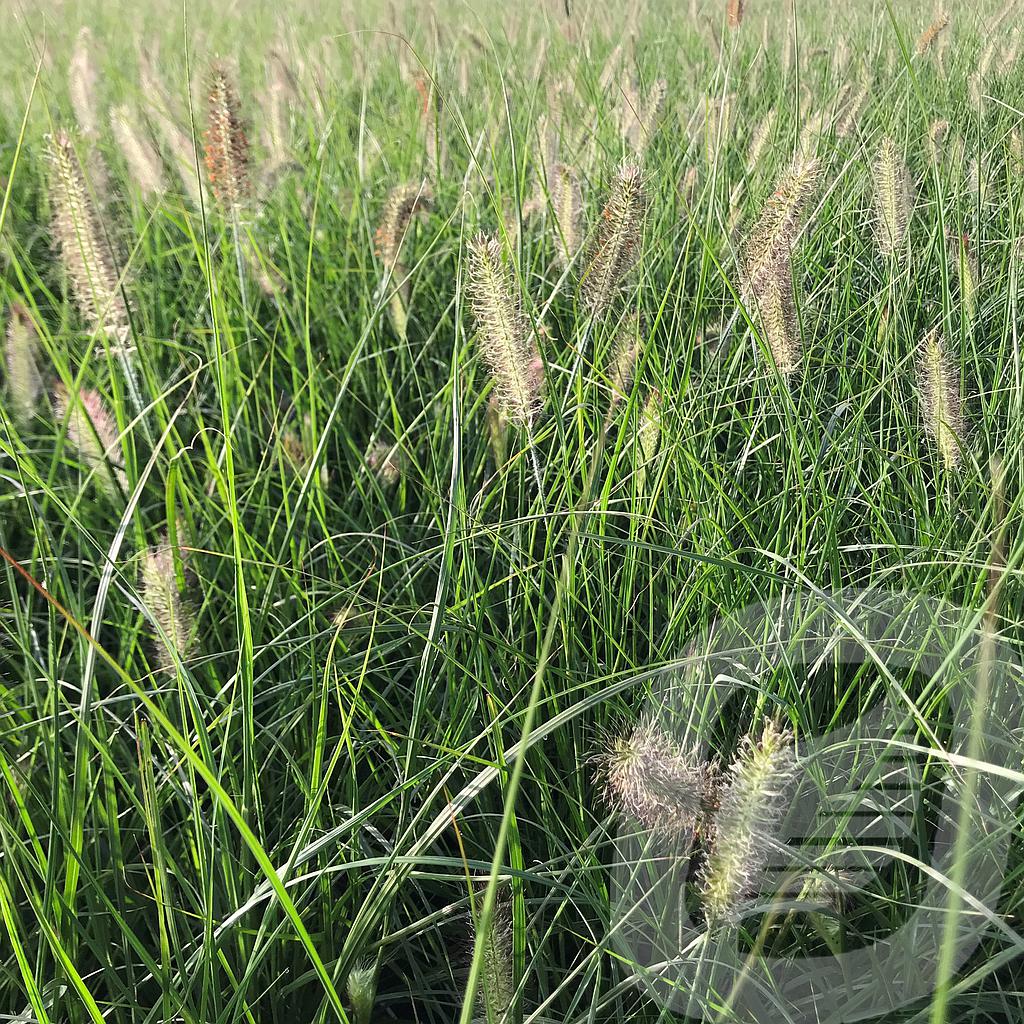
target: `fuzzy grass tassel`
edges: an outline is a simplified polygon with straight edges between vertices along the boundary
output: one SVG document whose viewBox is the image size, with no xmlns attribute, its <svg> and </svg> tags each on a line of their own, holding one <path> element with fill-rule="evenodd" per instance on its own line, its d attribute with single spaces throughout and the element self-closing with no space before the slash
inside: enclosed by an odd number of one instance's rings
<svg viewBox="0 0 1024 1024">
<path fill-rule="evenodd" d="M 557 163 L 554 168 L 552 179 L 552 204 L 555 217 L 555 231 L 556 251 L 559 263 L 564 270 L 572 263 L 582 244 L 582 222 L 583 204 L 581 187 L 576 172 L 565 164 Z"/>
<path fill-rule="evenodd" d="M 916 53 L 920 56 L 927 54 L 940 35 L 947 27 L 950 19 L 946 12 L 940 11 L 931 24 L 927 27 L 919 38 L 916 45 Z"/>
<path fill-rule="evenodd" d="M 99 74 L 92 52 L 92 35 L 89 27 L 82 27 L 78 33 L 68 69 L 69 95 L 73 112 L 80 130 L 87 137 L 94 138 L 98 135 L 99 125 L 99 106 L 97 98 L 97 88 L 99 80 Z"/>
<path fill-rule="evenodd" d="M 614 739 L 599 760 L 606 800 L 616 814 L 652 833 L 670 840 L 687 840 L 702 829 L 705 813 L 715 798 L 715 774 L 710 766 L 700 762 L 692 752 L 684 751 L 653 719 L 644 720 L 627 736 Z"/>
<path fill-rule="evenodd" d="M 196 160 L 196 154 L 192 139 L 179 125 L 172 114 L 172 105 L 164 87 L 147 59 L 143 57 L 140 61 L 140 86 L 142 94 L 147 97 L 146 114 L 154 133 L 161 142 L 180 180 L 184 193 L 194 206 L 198 208 L 201 202 L 201 189 Z"/>
<path fill-rule="evenodd" d="M 772 272 L 763 276 L 760 280 L 754 295 L 756 306 L 758 325 L 769 348 L 777 370 L 784 377 L 788 377 L 799 368 L 801 359 L 801 346 L 793 294 L 793 284 L 791 262 L 784 258 L 776 263 Z"/>
<path fill-rule="evenodd" d="M 787 793 L 796 772 L 791 733 L 768 722 L 758 740 L 749 735 L 743 739 L 739 753 L 728 771 L 728 780 L 721 793 L 719 806 L 714 818 L 714 843 L 701 874 L 701 885 L 706 917 L 709 923 L 734 923 L 740 919 L 743 902 L 760 884 L 784 812 Z"/>
<path fill-rule="evenodd" d="M 128 490 L 128 483 L 123 467 L 124 461 L 116 422 L 104 403 L 99 393 L 85 388 L 73 397 L 61 384 L 54 391 L 54 414 L 58 422 L 65 424 L 67 440 L 96 479 L 100 487 L 109 498 L 116 499 Z"/>
<path fill-rule="evenodd" d="M 166 537 L 163 543 L 145 551 L 141 567 L 142 599 L 157 627 L 154 638 L 157 659 L 161 670 L 174 672 L 177 660 L 184 660 L 192 647 L 195 623 L 193 614 L 188 602 L 179 591 L 174 562 L 174 554 L 169 541 Z"/>
<path fill-rule="evenodd" d="M 508 1020 L 515 995 L 513 968 L 512 923 L 510 908 L 506 900 L 499 898 L 495 903 L 486 932 L 482 938 L 482 971 L 476 995 L 476 1003 L 473 1019 L 474 1024 L 503 1024 Z M 475 908 L 474 917 L 475 925 L 479 930 L 485 882 L 473 894 Z"/>
<path fill-rule="evenodd" d="M 523 311 L 518 289 L 512 269 L 505 260 L 501 243 L 496 238 L 479 235 L 469 243 L 469 293 L 481 351 L 493 377 L 501 411 L 513 422 L 528 425 L 539 410 L 542 379 L 538 369 L 528 323 Z"/>
<path fill-rule="evenodd" d="M 376 999 L 376 970 L 372 964 L 356 965 L 350 970 L 346 983 L 346 990 L 354 1024 L 370 1024 L 373 1010 Z"/>
<path fill-rule="evenodd" d="M 886 135 L 882 140 L 874 166 L 874 189 L 876 212 L 876 243 L 882 255 L 888 257 L 905 252 L 913 201 L 913 192 L 908 169 L 892 138 Z"/>
<path fill-rule="evenodd" d="M 746 295 L 757 295 L 765 278 L 777 278 L 779 262 L 788 258 L 804 221 L 806 209 L 817 190 L 820 177 L 820 165 L 817 160 L 798 159 L 782 175 L 743 245 L 741 253 L 741 274 Z"/>
<path fill-rule="evenodd" d="M 52 233 L 69 279 L 78 308 L 93 330 L 101 330 L 123 341 L 127 334 L 128 313 L 122 293 L 113 252 L 91 196 L 70 135 L 65 130 L 57 130 L 50 139 L 50 197 L 52 212 Z"/>
<path fill-rule="evenodd" d="M 408 312 L 411 297 L 407 271 L 401 261 L 401 250 L 415 215 L 431 210 L 433 203 L 433 194 L 428 182 L 414 184 L 398 186 L 391 190 L 386 201 L 382 219 L 375 236 L 376 250 L 389 276 L 391 285 L 398 283 L 393 289 L 390 301 L 390 314 L 396 333 L 404 340 L 407 334 Z"/>
<path fill-rule="evenodd" d="M 232 75 L 225 63 L 217 62 L 212 67 L 209 80 L 207 129 L 204 134 L 205 160 L 211 187 L 218 202 L 227 210 L 236 210 L 245 204 L 251 194 L 251 158 L 246 127 L 241 114 L 241 106 Z"/>
<path fill-rule="evenodd" d="M 917 375 L 922 412 L 926 430 L 935 442 L 946 469 L 955 470 L 961 464 L 964 427 L 958 375 L 946 348 L 938 328 L 934 328 L 922 340 L 919 347 Z"/>
<path fill-rule="evenodd" d="M 38 344 L 38 335 L 27 309 L 19 303 L 11 303 L 6 335 L 5 358 L 7 373 L 7 388 L 11 412 L 15 422 L 23 427 L 30 422 L 39 409 L 39 401 L 43 391 L 43 385 L 37 364 Z"/>
<path fill-rule="evenodd" d="M 626 162 L 619 169 L 613 182 L 596 241 L 590 253 L 589 263 L 582 281 L 582 299 L 595 319 L 603 317 L 608 311 L 625 278 L 637 261 L 647 206 L 647 195 L 642 173 L 638 165 Z"/>
<path fill-rule="evenodd" d="M 636 365 L 640 351 L 640 342 L 639 338 L 641 326 L 639 314 L 633 312 L 627 316 L 619 328 L 613 349 L 607 374 L 612 390 L 611 405 L 616 405 L 627 397 L 633 382 Z"/>
<path fill-rule="evenodd" d="M 152 144 L 139 129 L 139 119 L 135 111 L 126 104 L 111 108 L 110 116 L 111 128 L 114 139 L 124 158 L 131 176 L 146 201 L 156 198 L 165 190 L 165 185 L 162 161 Z"/>
</svg>

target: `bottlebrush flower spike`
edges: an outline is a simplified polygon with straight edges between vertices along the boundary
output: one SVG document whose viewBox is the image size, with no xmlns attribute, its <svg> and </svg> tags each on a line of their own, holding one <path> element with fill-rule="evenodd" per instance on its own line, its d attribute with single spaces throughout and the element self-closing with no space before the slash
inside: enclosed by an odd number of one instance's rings
<svg viewBox="0 0 1024 1024">
<path fill-rule="evenodd" d="M 99 73 L 92 55 L 92 35 L 89 27 L 82 27 L 77 36 L 68 71 L 69 85 L 69 95 L 72 108 L 80 130 L 86 136 L 92 138 L 97 137 L 99 126 L 99 107 L 96 96 Z"/>
<path fill-rule="evenodd" d="M 874 180 L 876 215 L 876 241 L 880 252 L 885 258 L 901 252 L 906 248 L 908 230 L 913 204 L 913 192 L 908 170 L 892 138 L 886 135 L 882 140 L 874 167 Z"/>
<path fill-rule="evenodd" d="M 111 108 L 110 118 L 113 137 L 124 158 L 130 173 L 145 200 L 154 199 L 164 191 L 165 186 L 162 161 L 149 140 L 140 130 L 139 119 L 135 111 L 126 104 Z"/>
<path fill-rule="evenodd" d="M 204 135 L 206 167 L 214 195 L 225 209 L 234 210 L 245 204 L 251 194 L 249 143 L 237 91 L 227 65 L 217 61 L 211 69 L 208 97 L 208 122 Z"/>
<path fill-rule="evenodd" d="M 172 114 L 172 104 L 163 86 L 147 58 L 143 54 L 140 58 L 140 88 L 143 95 L 147 97 L 146 115 L 178 174 L 185 194 L 196 208 L 201 204 L 201 191 L 196 161 L 196 154 L 192 139 L 178 124 Z"/>
<path fill-rule="evenodd" d="M 939 36 L 949 24 L 949 15 L 944 11 L 940 11 L 938 15 L 917 40 L 916 53 L 920 56 L 925 55 L 931 48 Z"/>
<path fill-rule="evenodd" d="M 920 341 L 918 362 L 918 381 L 922 412 L 926 430 L 935 441 L 941 457 L 948 470 L 955 470 L 961 464 L 964 427 L 958 375 L 949 356 L 938 328 L 934 328 Z"/>
<path fill-rule="evenodd" d="M 11 303 L 6 338 L 7 386 L 11 409 L 15 422 L 23 426 L 29 423 L 38 410 L 43 386 L 37 363 L 38 335 L 27 309 L 19 303 Z"/>
<path fill-rule="evenodd" d="M 495 903 L 486 932 L 483 937 L 482 970 L 473 1019 L 474 1024 L 507 1024 L 515 994 L 512 940 L 513 936 L 511 911 L 507 901 L 499 898 Z M 480 883 L 473 894 L 475 906 L 474 918 L 475 926 L 479 930 L 485 883 Z"/>
<path fill-rule="evenodd" d="M 91 197 L 70 135 L 62 129 L 55 132 L 50 141 L 50 198 L 52 213 L 52 231 L 79 310 L 92 329 L 101 330 L 122 340 L 128 333 L 128 311 L 121 291 L 113 252 Z"/>
<path fill-rule="evenodd" d="M 738 29 L 742 23 L 744 12 L 745 4 L 744 0 L 728 0 L 727 9 L 727 22 L 730 29 Z"/>
<path fill-rule="evenodd" d="M 481 350 L 491 372 L 502 411 L 514 422 L 529 424 L 539 409 L 542 379 L 535 366 L 535 352 L 513 273 L 504 260 L 502 246 L 495 238 L 479 235 L 469 243 L 469 293 Z"/>
<path fill-rule="evenodd" d="M 54 414 L 57 422 L 65 425 L 68 442 L 94 476 L 102 490 L 113 499 L 128 491 L 128 482 L 123 468 L 124 460 L 116 423 L 97 391 L 84 389 L 73 397 L 61 384 L 54 391 Z"/>
<path fill-rule="evenodd" d="M 711 766 L 700 762 L 695 754 L 684 750 L 653 720 L 645 719 L 627 736 L 614 739 L 605 752 L 598 757 L 606 801 L 617 814 L 653 833 L 670 840 L 687 839 L 702 830 L 706 810 L 715 800 L 715 774 Z"/>
<path fill-rule="evenodd" d="M 931 123 L 927 137 L 927 147 L 931 163 L 938 164 L 942 161 L 943 147 L 949 131 L 950 126 L 947 120 L 938 119 Z"/>
<path fill-rule="evenodd" d="M 706 917 L 709 923 L 735 923 L 740 917 L 743 903 L 761 881 L 777 836 L 796 769 L 791 733 L 768 722 L 758 740 L 749 735 L 743 738 L 740 751 L 728 771 L 728 780 L 721 792 L 719 806 L 714 818 L 714 843 L 700 877 Z"/>
<path fill-rule="evenodd" d="M 429 211 L 433 205 L 433 192 L 428 182 L 397 186 L 389 192 L 385 205 L 383 215 L 375 236 L 377 254 L 387 269 L 392 270 L 398 266 L 402 244 L 415 215 Z"/>
<path fill-rule="evenodd" d="M 760 278 L 753 294 L 756 308 L 756 321 L 770 350 L 776 367 L 782 376 L 787 377 L 799 368 L 801 356 L 801 346 L 793 295 L 793 284 L 791 263 L 788 258 L 780 258 L 776 263 L 773 270 Z"/>
<path fill-rule="evenodd" d="M 642 173 L 638 165 L 626 162 L 620 168 L 613 182 L 608 200 L 602 214 L 602 220 L 582 283 L 582 299 L 595 318 L 605 316 L 624 279 L 636 263 L 647 209 L 647 195 Z"/>
<path fill-rule="evenodd" d="M 641 325 L 639 315 L 635 312 L 628 315 L 620 327 L 617 334 L 608 371 L 608 376 L 612 390 L 612 406 L 616 405 L 627 396 L 632 386 L 635 369 L 640 351 L 640 333 Z"/>
<path fill-rule="evenodd" d="M 555 240 L 559 263 L 565 270 L 571 263 L 582 245 L 582 218 L 583 208 L 582 193 L 577 173 L 565 164 L 557 163 L 554 168 L 552 179 L 553 194 L 551 198 L 555 217 Z"/>
<path fill-rule="evenodd" d="M 756 294 L 763 278 L 776 276 L 778 263 L 789 256 L 803 223 L 806 208 L 817 190 L 820 177 L 820 163 L 815 159 L 797 159 L 781 177 L 774 192 L 768 200 L 753 227 L 741 250 L 741 274 L 746 295 Z"/>
<path fill-rule="evenodd" d="M 174 671 L 177 660 L 184 660 L 192 649 L 195 627 L 194 616 L 189 604 L 179 590 L 174 563 L 174 553 L 167 538 L 161 544 L 144 552 L 141 570 L 142 600 L 157 627 L 154 638 L 157 658 L 160 668 L 166 671 Z"/>
<path fill-rule="evenodd" d="M 354 967 L 350 970 L 346 984 L 346 990 L 354 1024 L 370 1024 L 376 997 L 376 988 L 377 984 L 376 971 L 372 964 L 362 964 Z"/>
</svg>

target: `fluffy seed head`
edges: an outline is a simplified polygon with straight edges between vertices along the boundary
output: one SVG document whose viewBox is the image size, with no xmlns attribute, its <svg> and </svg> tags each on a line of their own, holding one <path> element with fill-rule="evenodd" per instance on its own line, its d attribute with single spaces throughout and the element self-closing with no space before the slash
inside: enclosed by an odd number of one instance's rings
<svg viewBox="0 0 1024 1024">
<path fill-rule="evenodd" d="M 57 422 L 65 425 L 67 440 L 96 479 L 100 487 L 109 497 L 116 499 L 120 492 L 127 492 L 128 485 L 123 466 L 124 461 L 116 423 L 98 392 L 84 388 L 73 397 L 61 384 L 54 391 L 54 411 Z"/>
<path fill-rule="evenodd" d="M 149 548 L 144 554 L 141 568 L 142 600 L 157 627 L 154 631 L 155 652 L 159 666 L 165 671 L 174 671 L 176 658 L 184 659 L 192 648 L 194 629 L 194 619 L 189 603 L 180 593 L 174 563 L 174 555 L 169 539 L 165 537 L 160 545 Z"/>
<path fill-rule="evenodd" d="M 627 316 L 618 330 L 607 374 L 612 390 L 611 404 L 615 405 L 626 397 L 632 386 L 635 369 L 640 351 L 640 319 L 638 314 L 634 312 Z"/>
<path fill-rule="evenodd" d="M 555 232 L 556 250 L 559 262 L 563 269 L 569 266 L 579 250 L 582 243 L 582 214 L 583 210 L 582 193 L 578 176 L 573 169 L 564 164 L 559 163 L 555 165 L 552 180 L 552 203 L 555 216 Z"/>
<path fill-rule="evenodd" d="M 392 189 L 387 198 L 381 222 L 375 236 L 377 253 L 387 269 L 393 270 L 398 266 L 401 247 L 406 234 L 415 215 L 429 211 L 433 203 L 433 193 L 428 183 L 424 182 L 420 184 L 411 184 L 398 186 Z"/>
<path fill-rule="evenodd" d="M 968 235 L 964 234 L 958 237 L 956 248 L 960 298 L 964 308 L 964 321 L 968 326 L 972 326 L 976 318 L 979 283 L 979 271 L 977 258 L 971 247 Z"/>
<path fill-rule="evenodd" d="M 641 170 L 636 164 L 626 163 L 620 167 L 612 184 L 610 195 L 602 214 L 602 219 L 596 240 L 590 254 L 589 263 L 582 282 L 582 299 L 596 319 L 607 313 L 616 294 L 626 276 L 636 263 L 647 206 L 647 194 Z"/>
<path fill-rule="evenodd" d="M 512 926 L 511 911 L 507 901 L 499 898 L 495 903 L 487 929 L 482 941 L 482 970 L 473 1020 L 475 1024 L 503 1024 L 508 1020 L 515 993 L 513 969 Z M 474 917 L 479 928 L 479 915 L 482 908 L 485 883 L 480 883 L 473 894 L 476 911 Z"/>
<path fill-rule="evenodd" d="M 763 155 L 771 138 L 777 116 L 777 109 L 773 106 L 760 122 L 753 132 L 747 153 L 746 168 L 748 174 L 756 170 L 759 166 Z"/>
<path fill-rule="evenodd" d="M 941 11 L 933 21 L 924 31 L 917 41 L 916 49 L 917 55 L 922 55 L 926 54 L 949 23 L 949 16 L 945 11 Z"/>
<path fill-rule="evenodd" d="M 179 177 L 185 194 L 196 208 L 201 204 L 201 191 L 196 163 L 195 150 L 192 139 L 179 125 L 172 113 L 172 105 L 164 87 L 147 57 L 143 55 L 140 59 L 140 88 L 143 96 L 147 97 L 146 110 L 147 117 Z"/>
<path fill-rule="evenodd" d="M 791 264 L 788 258 L 782 258 L 775 265 L 772 272 L 761 276 L 753 293 L 758 323 L 779 373 L 785 377 L 790 376 L 800 367 L 801 347 L 793 295 L 793 284 Z"/>
<path fill-rule="evenodd" d="M 126 332 L 128 313 L 120 287 L 113 251 L 96 210 L 70 135 L 65 130 L 57 130 L 50 140 L 50 197 L 52 213 L 52 236 L 58 247 L 62 263 L 69 279 L 77 306 L 91 328 L 119 336 Z"/>
<path fill-rule="evenodd" d="M 206 166 L 214 195 L 223 207 L 230 210 L 242 206 L 250 195 L 250 154 L 246 128 L 241 115 L 241 106 L 232 76 L 226 64 L 217 61 L 212 67 L 209 80 L 207 128 L 204 137 Z"/>
<path fill-rule="evenodd" d="M 863 84 L 847 105 L 836 126 L 836 136 L 840 139 L 845 139 L 856 129 L 866 106 L 869 94 L 868 84 Z"/>
<path fill-rule="evenodd" d="M 37 411 L 43 386 L 37 363 L 38 335 L 27 309 L 19 303 L 11 303 L 6 338 L 6 351 L 7 385 L 11 411 L 16 422 L 23 426 L 29 422 Z"/>
<path fill-rule="evenodd" d="M 372 963 L 354 966 L 349 973 L 346 984 L 346 990 L 353 1017 L 354 1024 L 370 1024 L 373 1009 L 376 997 L 376 971 Z"/>
<path fill-rule="evenodd" d="M 505 262 L 502 245 L 496 238 L 479 235 L 469 243 L 469 287 L 470 299 L 482 354 L 491 372 L 502 411 L 510 420 L 525 424 L 531 421 L 539 409 L 541 378 L 535 365 L 535 353 L 527 321 L 523 313 L 517 285 L 510 266 Z"/>
<path fill-rule="evenodd" d="M 397 447 L 379 439 L 372 444 L 366 456 L 366 463 L 368 467 L 382 483 L 388 486 L 396 484 L 403 474 L 404 468 L 404 461 L 402 453 Z"/>
<path fill-rule="evenodd" d="M 132 177 L 145 199 L 151 199 L 162 193 L 165 187 L 162 161 L 152 144 L 141 130 L 140 120 L 136 112 L 126 104 L 111 108 L 110 118 L 113 137 L 125 160 Z"/>
<path fill-rule="evenodd" d="M 68 69 L 69 85 L 69 95 L 73 112 L 82 133 L 87 136 L 94 137 L 98 134 L 99 124 L 99 106 L 97 100 L 97 86 L 99 79 L 99 74 L 92 55 L 92 36 L 89 27 L 82 27 L 78 34 Z"/>
<path fill-rule="evenodd" d="M 598 760 L 604 788 L 605 798 L 615 813 L 644 829 L 670 840 L 687 840 L 701 829 L 704 814 L 714 792 L 714 774 L 708 765 L 702 763 L 693 752 L 683 750 L 652 718 L 642 721 L 630 734 L 614 739 Z"/>
<path fill-rule="evenodd" d="M 922 413 L 926 430 L 935 442 L 942 460 L 950 471 L 955 469 L 960 465 L 964 427 L 958 375 L 949 356 L 938 328 L 933 328 L 920 342 L 918 357 L 918 382 Z"/>
<path fill-rule="evenodd" d="M 943 147 L 949 131 L 950 126 L 948 120 L 937 119 L 930 125 L 927 137 L 927 147 L 930 159 L 935 164 L 940 163 L 943 155 Z"/>
<path fill-rule="evenodd" d="M 888 257 L 905 251 L 913 201 L 913 192 L 908 169 L 892 138 L 886 135 L 882 140 L 874 166 L 874 188 L 876 212 L 876 243 L 883 256 Z"/>
<path fill-rule="evenodd" d="M 744 0 L 728 0 L 727 9 L 727 19 L 728 25 L 731 29 L 735 29 L 739 28 L 742 22 L 744 14 L 745 4 Z"/>
<path fill-rule="evenodd" d="M 807 206 L 816 192 L 820 176 L 820 164 L 814 159 L 797 159 L 782 176 L 754 225 L 741 251 L 741 272 L 745 295 L 758 293 L 762 279 L 777 277 L 779 260 L 788 258 L 802 225 Z"/>
<path fill-rule="evenodd" d="M 748 734 L 742 741 L 740 751 L 728 770 L 727 781 L 721 792 L 719 806 L 714 818 L 714 844 L 700 876 L 705 912 L 708 922 L 735 922 L 740 918 L 743 902 L 759 885 L 781 822 L 789 790 L 794 779 L 796 766 L 791 733 L 768 722 L 758 740 Z"/>
</svg>

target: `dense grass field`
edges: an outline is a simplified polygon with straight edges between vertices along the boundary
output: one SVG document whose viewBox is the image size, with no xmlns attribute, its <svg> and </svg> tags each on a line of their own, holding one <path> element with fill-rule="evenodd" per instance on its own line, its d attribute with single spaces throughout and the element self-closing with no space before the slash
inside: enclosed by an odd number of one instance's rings
<svg viewBox="0 0 1024 1024">
<path fill-rule="evenodd" d="M 1019 306 L 1024 294 L 1024 5 L 900 0 L 497 4 L 169 4 L 97 4 L 9 5 L 0 50 L 4 355 L 0 420 L 0 1022 L 540 1024 L 667 1020 L 1013 1022 L 1024 1016 L 1024 741 L 1016 651 L 1023 637 L 1024 398 Z M 820 738 L 868 722 L 880 706 L 885 752 L 908 756 L 922 796 L 869 863 L 845 860 L 858 838 L 840 814 L 786 887 L 764 881 Z M 849 989 L 776 985 L 771 964 L 843 960 L 897 933 L 914 940 L 904 961 L 846 973 Z M 660 970 L 624 939 L 629 887 L 667 871 L 684 875 L 652 924 L 671 969 Z M 847 735 L 834 774 L 863 813 L 882 789 Z M 846 657 L 812 663 L 803 638 L 819 629 L 850 644 Z M 901 594 L 877 636 L 858 615 Z M 682 940 L 681 907 L 699 935 Z"/>
</svg>

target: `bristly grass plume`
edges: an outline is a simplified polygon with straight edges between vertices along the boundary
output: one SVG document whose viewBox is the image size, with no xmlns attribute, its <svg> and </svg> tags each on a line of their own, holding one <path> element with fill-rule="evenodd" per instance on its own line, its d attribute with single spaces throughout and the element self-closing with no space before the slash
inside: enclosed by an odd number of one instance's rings
<svg viewBox="0 0 1024 1024">
<path fill-rule="evenodd" d="M 519 287 L 501 244 L 496 238 L 479 235 L 469 243 L 469 293 L 481 352 L 490 370 L 502 411 L 513 422 L 528 426 L 539 410 L 542 380 L 535 362 L 532 333 L 522 308 Z"/>
<path fill-rule="evenodd" d="M 786 795 L 796 772 L 792 733 L 768 722 L 757 740 L 748 733 L 727 773 L 728 779 L 722 788 L 719 807 L 715 815 L 713 846 L 701 874 L 701 887 L 706 918 L 709 923 L 734 923 L 739 919 L 744 901 L 760 883 L 774 845 L 785 807 Z"/>
<path fill-rule="evenodd" d="M 937 326 L 927 333 L 920 343 L 918 355 L 918 385 L 925 428 L 932 438 L 947 469 L 954 470 L 961 464 L 964 432 L 964 426 L 959 377 Z"/>
<path fill-rule="evenodd" d="M 212 66 L 209 79 L 207 128 L 204 134 L 205 160 L 211 187 L 216 198 L 226 210 L 237 210 L 247 202 L 251 194 L 251 157 L 246 126 L 242 117 L 240 101 L 231 70 L 222 60 Z"/>
<path fill-rule="evenodd" d="M 74 396 L 61 385 L 57 385 L 54 392 L 54 414 L 58 425 L 66 425 L 67 440 L 106 495 L 114 500 L 129 490 L 124 468 L 124 460 L 116 422 L 97 390 L 83 389 Z"/>
<path fill-rule="evenodd" d="M 602 219 L 582 282 L 583 301 L 595 319 L 600 319 L 607 313 L 622 283 L 637 261 L 647 207 L 647 194 L 642 171 L 638 165 L 626 162 L 620 167 L 613 181 L 607 202 L 602 212 Z"/>
<path fill-rule="evenodd" d="M 165 189 L 163 166 L 158 153 L 143 132 L 137 112 L 126 104 L 111 108 L 110 117 L 112 134 L 134 180 L 144 199 L 150 200 L 159 196 Z"/>
<path fill-rule="evenodd" d="M 162 543 L 144 552 L 141 569 L 142 599 L 156 626 L 154 642 L 157 661 L 161 669 L 168 672 L 174 672 L 177 660 L 185 660 L 192 646 L 195 627 L 193 611 L 187 598 L 180 592 L 174 564 L 174 554 L 169 539 L 165 537 Z"/>
<path fill-rule="evenodd" d="M 554 226 L 556 250 L 560 266 L 564 269 L 568 267 L 576 256 L 582 244 L 582 225 L 583 205 L 582 192 L 578 176 L 573 168 L 558 162 L 554 168 L 552 179 L 552 192 L 551 199 L 555 222 Z"/>
<path fill-rule="evenodd" d="M 507 1024 L 515 995 L 513 967 L 512 924 L 510 908 L 506 899 L 498 898 L 482 938 L 482 972 L 476 995 L 476 1002 L 472 1021 L 476 1024 Z M 473 916 L 479 942 L 480 917 L 486 883 L 481 883 L 473 888 L 474 912 Z"/>
<path fill-rule="evenodd" d="M 655 720 L 648 718 L 639 723 L 630 734 L 612 739 L 597 759 L 606 801 L 615 813 L 636 825 L 666 839 L 685 841 L 701 830 L 707 809 L 715 800 L 716 780 L 713 768 L 699 759 L 695 753 L 682 749 Z"/>
<path fill-rule="evenodd" d="M 740 262 L 741 275 L 746 296 L 756 295 L 762 286 L 765 278 L 775 278 L 780 260 L 788 259 L 804 221 L 806 209 L 817 190 L 820 177 L 820 163 L 814 159 L 798 159 L 782 175 L 749 234 L 742 248 Z"/>
<path fill-rule="evenodd" d="M 16 423 L 22 426 L 27 425 L 39 411 L 40 398 L 43 392 L 43 384 L 38 365 L 38 337 L 35 326 L 27 309 L 19 303 L 11 303 L 6 334 L 5 357 L 7 372 L 7 388 L 11 411 Z"/>
<path fill-rule="evenodd" d="M 70 134 L 59 128 L 50 139 L 50 198 L 52 213 L 52 235 L 56 243 L 78 307 L 92 330 L 100 330 L 123 340 L 128 324 L 128 312 L 122 293 L 113 250 L 91 195 Z"/>
<path fill-rule="evenodd" d="M 913 203 L 913 192 L 908 169 L 893 139 L 888 135 L 882 139 L 874 166 L 874 189 L 876 212 L 875 232 L 876 242 L 882 255 L 888 257 L 905 252 Z"/>
</svg>

